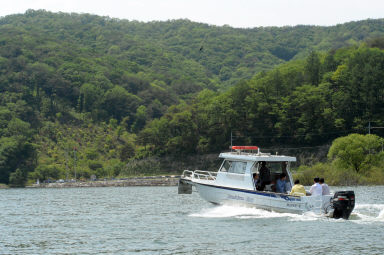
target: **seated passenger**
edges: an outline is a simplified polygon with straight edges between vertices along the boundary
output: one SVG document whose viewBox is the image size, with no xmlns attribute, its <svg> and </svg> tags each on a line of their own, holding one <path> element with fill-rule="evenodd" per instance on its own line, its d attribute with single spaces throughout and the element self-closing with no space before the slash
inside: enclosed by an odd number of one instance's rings
<svg viewBox="0 0 384 255">
<path fill-rule="evenodd" d="M 254 173 L 253 176 L 254 183 L 256 190 L 260 191 L 262 190 L 261 185 L 260 179 L 258 174 L 256 173 Z"/>
<path fill-rule="evenodd" d="M 279 178 L 276 183 L 276 192 L 281 193 L 287 193 L 286 186 L 286 175 L 285 173 L 281 173 Z"/>
<path fill-rule="evenodd" d="M 292 188 L 291 193 L 290 191 L 290 195 L 301 196 L 305 196 L 306 194 L 306 192 L 304 186 L 299 183 L 301 182 L 297 179 L 298 180 L 295 180 L 294 184 L 295 184 Z"/>
<path fill-rule="evenodd" d="M 272 192 L 276 192 L 276 181 L 272 181 L 271 183 L 270 181 L 270 184 L 264 186 L 266 187 L 262 190 Z"/>
</svg>

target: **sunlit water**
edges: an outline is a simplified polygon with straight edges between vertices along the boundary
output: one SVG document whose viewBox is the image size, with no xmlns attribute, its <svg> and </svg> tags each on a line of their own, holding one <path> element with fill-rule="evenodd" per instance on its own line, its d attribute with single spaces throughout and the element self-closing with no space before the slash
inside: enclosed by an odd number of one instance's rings
<svg viewBox="0 0 384 255">
<path fill-rule="evenodd" d="M 257 209 L 225 206 L 214 206 L 201 199 L 196 191 L 191 195 L 177 195 L 177 187 L 121 187 L 99 188 L 57 189 L 16 189 L 0 190 L 0 254 L 384 254 L 384 187 L 359 187 L 341 188 L 331 187 L 332 190 L 351 189 L 355 190 L 357 203 L 349 221 L 331 219 L 309 213 L 302 215 L 275 213 Z"/>
</svg>

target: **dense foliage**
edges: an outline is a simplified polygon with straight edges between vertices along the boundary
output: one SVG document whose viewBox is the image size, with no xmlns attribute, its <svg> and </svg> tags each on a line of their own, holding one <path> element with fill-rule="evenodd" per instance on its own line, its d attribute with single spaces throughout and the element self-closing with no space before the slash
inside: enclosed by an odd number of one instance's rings
<svg viewBox="0 0 384 255">
<path fill-rule="evenodd" d="M 235 132 L 236 144 L 257 144 L 263 148 L 275 145 L 313 146 L 328 143 L 341 135 L 356 132 L 367 132 L 368 122 L 372 121 L 378 126 L 384 126 L 384 49 L 372 48 L 363 45 L 359 47 L 344 48 L 324 54 L 313 52 L 304 60 L 293 61 L 280 66 L 269 72 L 261 72 L 250 80 L 239 83 L 228 91 L 220 94 L 207 90 L 201 91 L 191 104 L 181 104 L 171 107 L 167 113 L 159 119 L 151 122 L 139 135 L 143 144 L 153 146 L 154 150 L 167 153 L 185 152 L 202 153 L 228 148 L 230 141 L 231 132 Z"/>
<path fill-rule="evenodd" d="M 383 147 L 384 143 L 384 139 L 378 136 L 370 134 L 366 135 L 356 134 L 351 134 L 344 137 L 340 137 L 334 140 L 328 154 L 329 162 L 317 163 L 311 166 L 301 165 L 293 177 L 300 179 L 302 183 L 309 185 L 313 184 L 313 178 L 316 176 L 324 177 L 330 185 L 334 185 L 383 184 L 384 182 L 384 152 Z"/>
<path fill-rule="evenodd" d="M 383 147 L 384 139 L 378 137 L 374 135 L 368 135 L 352 134 L 346 137 L 341 137 L 334 140 L 328 154 L 329 158 L 334 160 L 333 162 L 338 165 L 342 168 L 351 168 L 357 173 L 361 172 L 370 168 L 370 166 L 375 165 L 382 160 L 383 155 Z"/>
<path fill-rule="evenodd" d="M 78 177 L 110 177 L 144 173 L 148 166 L 138 159 L 151 157 L 150 165 L 157 171 L 163 171 L 153 156 L 160 155 L 181 155 L 214 152 L 227 148 L 232 132 L 236 143 L 257 144 L 263 147 L 275 145 L 311 146 L 327 143 L 344 134 L 364 131 L 368 121 L 383 126 L 383 99 L 384 55 L 383 50 L 384 20 L 369 20 L 328 27 L 304 26 L 237 29 L 226 26 L 219 27 L 182 20 L 143 23 L 84 14 L 71 14 L 29 10 L 25 14 L 0 17 L 0 182 L 22 187 L 28 178 L 41 180 Z"/>
</svg>

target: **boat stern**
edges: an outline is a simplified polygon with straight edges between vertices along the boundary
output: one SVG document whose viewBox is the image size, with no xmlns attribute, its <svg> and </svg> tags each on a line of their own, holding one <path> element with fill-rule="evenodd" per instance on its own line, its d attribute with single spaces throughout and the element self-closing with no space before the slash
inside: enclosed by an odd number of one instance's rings
<svg viewBox="0 0 384 255">
<path fill-rule="evenodd" d="M 331 200 L 331 204 L 334 210 L 333 213 L 332 217 L 337 219 L 339 218 L 348 219 L 355 206 L 355 195 L 354 191 L 337 191 L 334 195 L 333 199 Z"/>
</svg>

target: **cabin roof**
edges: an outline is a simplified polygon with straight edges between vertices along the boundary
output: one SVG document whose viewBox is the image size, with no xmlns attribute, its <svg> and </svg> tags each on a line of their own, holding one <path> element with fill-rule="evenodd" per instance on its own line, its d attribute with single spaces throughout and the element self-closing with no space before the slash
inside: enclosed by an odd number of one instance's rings
<svg viewBox="0 0 384 255">
<path fill-rule="evenodd" d="M 265 153 L 255 153 L 235 152 L 223 152 L 225 153 L 220 153 L 219 157 L 221 158 L 228 159 L 236 160 L 249 161 L 256 161 L 277 162 L 281 162 L 285 161 L 294 162 L 296 161 L 296 157 L 287 156 L 281 155 L 273 155 Z"/>
</svg>

